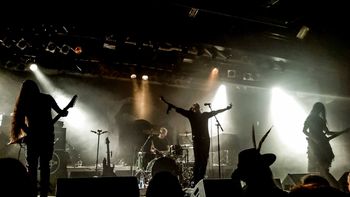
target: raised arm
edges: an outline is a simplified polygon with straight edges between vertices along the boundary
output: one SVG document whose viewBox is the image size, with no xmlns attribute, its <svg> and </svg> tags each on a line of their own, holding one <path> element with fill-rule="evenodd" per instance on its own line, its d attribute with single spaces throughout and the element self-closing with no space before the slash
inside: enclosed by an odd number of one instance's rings
<svg viewBox="0 0 350 197">
<path fill-rule="evenodd" d="M 229 105 L 225 108 L 220 109 L 218 110 L 212 111 L 211 116 L 213 116 L 219 113 L 223 112 L 232 108 L 232 104 Z"/>
<path fill-rule="evenodd" d="M 166 113 L 168 114 L 171 110 L 172 108 L 176 108 L 174 109 L 178 108 L 174 105 L 165 100 L 163 96 L 161 96 L 160 99 L 161 100 L 168 105 L 168 107 Z"/>
</svg>

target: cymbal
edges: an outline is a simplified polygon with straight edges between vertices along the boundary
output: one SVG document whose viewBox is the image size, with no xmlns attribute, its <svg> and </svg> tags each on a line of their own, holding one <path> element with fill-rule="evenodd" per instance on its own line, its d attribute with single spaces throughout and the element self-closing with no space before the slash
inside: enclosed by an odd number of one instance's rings
<svg viewBox="0 0 350 197">
<path fill-rule="evenodd" d="M 137 119 L 139 120 L 135 120 L 133 124 L 136 129 L 141 130 L 148 130 L 153 128 L 154 127 L 153 124 L 152 124 L 148 121 L 144 119 Z"/>
<path fill-rule="evenodd" d="M 144 134 L 151 135 L 159 135 L 159 131 L 152 128 L 150 129 L 146 129 L 142 131 Z"/>
<path fill-rule="evenodd" d="M 193 134 L 189 132 L 184 132 L 186 133 L 179 133 L 178 135 L 182 137 L 185 137 L 190 136 Z"/>
<path fill-rule="evenodd" d="M 181 144 L 180 146 L 184 148 L 193 148 L 193 145 L 191 144 Z"/>
<path fill-rule="evenodd" d="M 144 119 L 137 119 L 139 120 L 135 120 L 133 123 L 135 129 L 142 132 L 143 133 L 149 135 L 157 135 L 159 134 L 159 130 L 156 125 L 155 125 Z"/>
</svg>

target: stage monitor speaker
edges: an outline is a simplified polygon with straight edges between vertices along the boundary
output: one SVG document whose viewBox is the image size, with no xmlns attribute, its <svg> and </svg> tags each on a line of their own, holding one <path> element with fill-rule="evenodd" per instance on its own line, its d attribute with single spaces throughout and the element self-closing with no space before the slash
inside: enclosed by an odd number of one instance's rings
<svg viewBox="0 0 350 197">
<path fill-rule="evenodd" d="M 339 179 L 338 182 L 341 190 L 344 191 L 349 192 L 347 179 L 348 177 L 349 171 L 346 171 L 346 173 L 345 171 Z"/>
<path fill-rule="evenodd" d="M 58 150 L 59 151 L 54 151 L 52 159 L 50 162 L 50 186 L 51 190 L 50 194 L 54 195 L 55 193 L 56 185 L 58 177 L 59 178 L 68 178 L 67 163 L 69 160 L 69 156 L 67 152 Z"/>
<path fill-rule="evenodd" d="M 283 188 L 281 180 L 279 178 L 275 178 L 273 179 L 275 184 L 278 188 L 279 188 L 283 190 Z"/>
<path fill-rule="evenodd" d="M 282 182 L 283 190 L 290 191 L 291 188 L 296 185 L 301 183 L 302 178 L 308 174 L 309 173 L 300 173 L 298 174 L 287 174 L 287 175 L 283 181 Z"/>
<path fill-rule="evenodd" d="M 57 180 L 56 197 L 67 197 L 88 196 L 95 196 L 112 197 L 122 196 L 135 197 L 139 197 L 140 195 L 137 178 L 133 176 L 127 177 L 107 177 L 85 178 L 61 178 Z"/>
<path fill-rule="evenodd" d="M 202 179 L 202 180 L 198 182 L 193 191 L 191 194 L 191 197 L 208 197 L 227 196 L 241 196 L 242 190 L 241 183 L 236 181 L 234 181 L 231 179 Z"/>
</svg>

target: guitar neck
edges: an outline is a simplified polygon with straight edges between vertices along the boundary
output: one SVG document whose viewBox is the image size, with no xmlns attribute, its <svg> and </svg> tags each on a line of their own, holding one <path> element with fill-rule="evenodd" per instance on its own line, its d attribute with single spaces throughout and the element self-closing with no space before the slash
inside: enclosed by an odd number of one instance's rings
<svg viewBox="0 0 350 197">
<path fill-rule="evenodd" d="M 109 146 L 107 143 L 107 164 L 109 167 L 111 162 L 110 161 L 110 153 Z"/>
<path fill-rule="evenodd" d="M 345 130 L 338 132 L 337 132 L 334 134 L 328 137 L 328 141 L 329 140 L 335 139 L 334 138 L 339 136 L 340 135 L 349 131 L 350 131 L 350 129 L 345 129 Z"/>
<path fill-rule="evenodd" d="M 68 104 L 62 111 L 63 112 L 67 111 L 69 108 L 73 107 L 77 98 L 77 95 L 74 95 L 71 100 Z M 62 116 L 62 113 L 58 113 L 53 119 L 52 121 L 52 125 L 56 123 Z"/>
<path fill-rule="evenodd" d="M 54 124 L 62 117 L 59 113 L 58 115 L 56 115 L 52 121 L 52 124 Z"/>
<path fill-rule="evenodd" d="M 110 162 L 111 164 L 110 159 L 110 151 L 109 144 L 110 142 L 108 136 L 106 139 L 107 154 L 107 166 L 110 166 Z"/>
</svg>

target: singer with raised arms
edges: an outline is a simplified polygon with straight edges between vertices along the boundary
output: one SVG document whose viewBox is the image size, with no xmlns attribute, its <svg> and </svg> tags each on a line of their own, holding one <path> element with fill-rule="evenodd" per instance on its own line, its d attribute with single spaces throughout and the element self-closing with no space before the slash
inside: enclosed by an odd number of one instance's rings
<svg viewBox="0 0 350 197">
<path fill-rule="evenodd" d="M 219 113 L 223 112 L 232 108 L 232 103 L 225 108 L 208 112 L 201 112 L 199 103 L 194 103 L 191 108 L 187 110 L 176 106 L 172 104 L 167 101 L 161 95 L 160 99 L 168 105 L 167 114 L 172 110 L 170 109 L 175 109 L 177 113 L 181 114 L 189 120 L 191 126 L 194 156 L 194 161 L 193 176 L 191 180 L 191 187 L 194 187 L 200 180 L 204 178 L 206 171 L 207 164 L 209 156 L 210 142 L 210 138 L 208 128 L 208 119 L 214 116 Z M 205 103 L 205 105 L 210 105 L 209 103 Z"/>
</svg>

